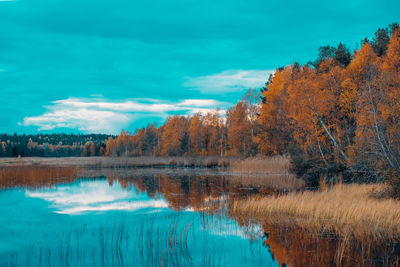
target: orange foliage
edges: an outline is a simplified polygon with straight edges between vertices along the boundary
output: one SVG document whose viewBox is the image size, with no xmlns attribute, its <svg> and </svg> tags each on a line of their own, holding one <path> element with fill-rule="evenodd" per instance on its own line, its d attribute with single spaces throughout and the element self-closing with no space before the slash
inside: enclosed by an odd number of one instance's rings
<svg viewBox="0 0 400 267">
<path fill-rule="evenodd" d="M 185 151 L 183 142 L 189 125 L 187 118 L 180 116 L 173 116 L 169 117 L 167 123 L 163 126 L 162 143 L 162 149 L 161 153 L 164 155 L 182 155 Z"/>
<path fill-rule="evenodd" d="M 300 148 L 306 159 L 318 160 L 325 166 L 318 166 L 327 170 L 331 164 L 335 164 L 366 173 L 374 173 L 379 169 L 384 170 L 391 169 L 392 175 L 400 170 L 400 30 L 394 23 L 389 30 L 383 31 L 391 34 L 389 43 L 381 42 L 366 40 L 359 51 L 355 51 L 352 57 L 347 49 L 341 44 L 336 48 L 328 46 L 319 50 L 320 54 L 317 63 L 303 66 L 296 63 L 277 70 L 263 89 L 261 99 L 256 90 L 251 90 L 234 106 L 228 109 L 224 119 L 218 111 L 190 116 L 171 116 L 163 126 L 157 128 L 153 126 L 137 130 L 133 136 L 125 131 L 116 139 L 109 139 L 105 153 L 110 156 L 129 155 L 133 156 L 150 155 L 242 155 L 246 156 L 286 154 L 289 146 Z M 86 153 L 92 153 L 89 145 Z"/>
<path fill-rule="evenodd" d="M 250 151 L 251 137 L 251 132 L 250 123 L 247 104 L 243 101 L 239 101 L 236 106 L 230 108 L 227 113 L 228 137 L 228 144 L 231 149 L 233 154 L 246 154 Z"/>
</svg>

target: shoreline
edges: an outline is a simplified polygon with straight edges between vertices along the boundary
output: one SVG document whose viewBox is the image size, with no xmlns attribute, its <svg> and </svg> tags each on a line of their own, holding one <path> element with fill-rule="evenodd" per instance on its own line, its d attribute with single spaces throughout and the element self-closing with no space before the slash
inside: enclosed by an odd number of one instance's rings
<svg viewBox="0 0 400 267">
<path fill-rule="evenodd" d="M 364 241 L 400 240 L 400 201 L 388 198 L 377 198 L 376 194 L 385 190 L 386 184 L 339 184 L 315 191 L 291 192 L 285 195 L 273 196 L 265 196 L 255 199 L 251 197 L 246 199 L 233 202 L 231 208 L 232 216 L 242 221 L 248 220 L 262 224 L 266 223 L 285 227 L 296 226 L 306 230 L 312 235 L 317 237 L 326 232 L 335 234 L 342 237 Z"/>
<path fill-rule="evenodd" d="M 205 167 L 209 168 L 216 167 L 228 167 L 230 162 L 238 159 L 229 158 L 227 157 L 223 158 L 211 156 L 199 157 L 110 157 L 97 156 L 93 157 L 42 157 L 0 158 L 0 167 L 19 166 L 64 166 L 87 167 L 96 167 L 100 168 L 115 167 L 123 168 L 128 167 L 146 168 L 147 167 Z"/>
<path fill-rule="evenodd" d="M 102 169 L 114 172 L 118 169 L 124 172 L 131 168 L 133 173 L 142 173 L 155 171 L 159 173 L 169 172 L 170 173 L 195 170 L 206 175 L 226 176 L 233 181 L 248 186 L 266 186 L 276 189 L 279 194 L 259 196 L 255 199 L 251 197 L 232 203 L 232 212 L 235 217 L 251 221 L 285 224 L 295 224 L 318 235 L 323 230 L 328 230 L 344 236 L 353 236 L 357 239 L 367 238 L 378 239 L 399 239 L 400 233 L 400 202 L 396 200 L 376 197 L 387 187 L 383 184 L 340 184 L 322 187 L 319 191 L 311 191 L 306 189 L 303 181 L 289 173 L 289 159 L 285 157 L 264 159 L 256 158 L 249 159 L 213 157 L 140 157 L 136 158 L 124 157 L 112 157 L 28 158 L 0 158 L 0 169 L 4 174 L 4 178 L 18 170 L 25 176 L 31 167 L 36 174 L 40 176 L 49 174 L 51 176 L 66 172 L 76 175 L 97 174 Z M 269 172 L 264 171 L 260 166 L 266 166 Z"/>
</svg>

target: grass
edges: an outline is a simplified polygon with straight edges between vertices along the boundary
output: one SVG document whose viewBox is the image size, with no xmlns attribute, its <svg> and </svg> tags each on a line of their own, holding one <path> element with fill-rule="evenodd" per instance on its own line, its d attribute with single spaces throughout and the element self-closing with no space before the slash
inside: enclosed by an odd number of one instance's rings
<svg viewBox="0 0 400 267">
<path fill-rule="evenodd" d="M 280 192 L 294 191 L 304 188 L 304 182 L 289 172 L 289 157 L 279 156 L 268 158 L 254 158 L 242 159 L 230 157 L 224 157 L 224 158 L 212 156 L 200 157 L 191 157 L 187 156 L 185 157 L 79 157 L 45 158 L 32 157 L 22 158 L 0 158 L 0 169 L 7 170 L 9 167 L 11 171 L 16 170 L 20 175 L 14 175 L 20 177 L 20 176 L 33 177 L 35 181 L 37 176 L 54 176 L 52 171 L 58 168 L 77 168 L 80 175 L 87 175 L 91 173 L 91 170 L 102 170 L 103 173 L 109 170 L 132 168 L 151 168 L 168 167 L 174 170 L 174 167 L 193 168 L 214 168 L 222 172 L 220 174 L 229 175 L 233 182 L 241 183 L 244 186 L 258 186 L 267 187 Z M 49 173 L 44 175 L 37 172 L 42 171 L 44 172 L 44 168 L 49 168 Z M 2 177 L 13 177 L 12 173 L 8 174 L 6 173 Z M 35 173 L 27 175 L 30 167 Z"/>
<path fill-rule="evenodd" d="M 244 200 L 239 200 L 232 203 L 231 211 L 233 216 L 242 220 L 247 219 L 253 219 L 261 222 L 265 221 L 277 225 L 294 225 L 306 229 L 311 233 L 318 235 L 331 232 L 343 237 L 352 238 L 359 240 L 379 241 L 382 240 L 398 240 L 400 236 L 400 202 L 392 199 L 379 199 L 371 197 L 371 193 L 383 190 L 385 185 L 360 185 L 356 184 L 348 185 L 339 184 L 332 187 L 327 187 L 317 192 L 306 191 L 298 193 L 293 192 L 286 195 L 274 196 L 268 196 L 260 198 L 252 198 Z"/>
<path fill-rule="evenodd" d="M 36 227 L 31 236 L 41 238 L 27 238 L 27 245 L 15 254 L 6 254 L 0 258 L 0 266 L 227 266 L 231 265 L 240 266 L 260 266 L 268 257 L 266 248 L 262 246 L 262 241 L 257 242 L 257 245 L 251 245 L 246 242 L 234 243 L 230 242 L 230 236 L 226 236 L 226 240 L 219 238 L 216 247 L 214 235 L 225 235 L 229 233 L 236 235 L 243 234 L 236 224 L 230 224 L 218 217 L 210 215 L 166 213 L 145 213 L 131 214 L 127 213 L 117 214 L 114 218 L 105 216 L 100 220 L 91 220 L 90 216 L 85 218 L 88 223 L 74 222 L 70 225 L 67 221 L 58 225 L 54 232 L 47 232 L 48 228 Z M 248 254 L 252 256 L 250 263 Z"/>
<path fill-rule="evenodd" d="M 205 167 L 209 168 L 214 167 L 225 167 L 229 166 L 231 159 L 229 158 L 222 158 L 214 156 L 196 157 L 185 156 L 183 157 L 71 157 L 49 158 L 32 157 L 22 158 L 0 158 L 0 167 L 7 166 L 28 166 L 35 165 L 58 166 L 92 167 L 96 168 L 135 167 Z"/>
<path fill-rule="evenodd" d="M 230 170 L 235 173 L 246 174 L 288 174 L 289 172 L 290 161 L 289 157 L 285 156 L 274 156 L 276 157 L 264 158 L 254 158 L 240 159 L 232 160 L 230 164 Z"/>
<path fill-rule="evenodd" d="M 278 193 L 302 190 L 305 185 L 303 180 L 297 178 L 293 175 L 288 173 L 282 174 L 276 174 L 254 175 L 245 175 L 241 174 L 237 175 L 233 175 L 229 177 L 229 180 L 233 182 L 242 186 L 252 187 L 259 188 L 268 188 L 273 190 L 273 192 Z"/>
<path fill-rule="evenodd" d="M 322 184 L 320 191 L 304 191 L 304 182 L 288 172 L 289 159 L 285 157 L 239 159 L 206 157 L 202 158 L 179 157 L 157 158 L 114 158 L 94 157 L 92 158 L 44 158 L 0 159 L 0 188 L 10 188 L 15 186 L 32 187 L 48 186 L 58 182 L 69 181 L 81 176 L 88 177 L 107 176 L 110 182 L 117 180 L 123 188 L 133 188 L 146 192 L 153 197 L 161 192 L 169 203 L 171 208 L 181 210 L 189 206 L 198 211 L 206 211 L 210 214 L 216 214 L 225 193 L 229 193 L 228 203 L 230 214 L 241 224 L 248 222 L 260 223 L 269 235 L 265 242 L 276 255 L 281 264 L 286 263 L 295 266 L 301 266 L 313 260 L 315 266 L 326 266 L 334 260 L 337 266 L 370 265 L 371 260 L 394 262 L 398 263 L 400 258 L 392 256 L 399 252 L 399 247 L 391 246 L 400 240 L 400 201 L 380 198 L 387 188 L 384 184 L 364 185 L 343 185 L 327 186 Z M 188 234 L 186 226 L 177 228 L 174 221 L 169 230 L 152 240 L 154 225 L 150 223 L 138 232 L 146 234 L 139 239 L 147 241 L 139 243 L 136 239 L 134 247 L 128 244 L 129 235 L 124 223 L 117 227 L 113 225 L 98 229 L 98 251 L 92 253 L 100 257 L 92 262 L 104 265 L 111 262 L 122 265 L 130 250 L 134 249 L 140 252 L 141 261 L 149 265 L 192 265 L 187 239 Z M 88 250 L 77 247 L 76 251 L 72 251 L 70 244 L 71 234 L 61 235 L 59 252 L 47 248 L 39 253 L 41 261 L 50 263 L 52 260 L 64 262 L 66 266 L 75 261 L 73 255 L 77 254 L 78 261 L 83 261 Z M 197 169 L 195 176 L 190 168 L 146 168 L 159 166 L 172 167 L 228 166 L 229 168 Z M 208 255 L 203 264 L 208 265 L 210 260 L 214 266 L 219 256 Z M 110 230 L 112 239 L 106 239 Z M 128 167 L 147 167 L 141 169 Z M 194 234 L 191 227 L 189 235 Z M 60 258 L 54 259 L 57 254 Z"/>
<path fill-rule="evenodd" d="M 231 160 L 229 171 L 234 174 L 231 178 L 232 181 L 240 182 L 241 184 L 251 186 L 257 185 L 258 186 L 268 187 L 276 190 L 280 192 L 295 191 L 303 189 L 305 185 L 303 180 L 297 178 L 289 172 L 290 161 L 288 157 L 284 156 L 274 156 L 276 157 L 264 158 L 252 158 Z"/>
<path fill-rule="evenodd" d="M 279 156 L 268 158 L 249 158 L 245 159 L 232 157 L 206 156 L 202 157 L 182 156 L 180 157 L 56 157 L 33 157 L 11 158 L 0 158 L 0 167 L 13 166 L 29 166 L 33 165 L 60 166 L 93 167 L 105 168 L 114 167 L 203 167 L 229 167 L 229 172 L 244 174 L 281 174 L 288 173 L 289 165 L 289 157 Z"/>
<path fill-rule="evenodd" d="M 18 186 L 21 187 L 27 187 L 34 188 L 43 186 L 47 186 L 51 185 L 55 183 L 66 182 L 70 182 L 74 180 L 78 176 L 78 172 L 77 168 L 71 166 L 67 167 L 45 166 L 9 166 L 5 167 L 0 167 L 0 189 L 5 188 L 10 188 Z"/>
</svg>

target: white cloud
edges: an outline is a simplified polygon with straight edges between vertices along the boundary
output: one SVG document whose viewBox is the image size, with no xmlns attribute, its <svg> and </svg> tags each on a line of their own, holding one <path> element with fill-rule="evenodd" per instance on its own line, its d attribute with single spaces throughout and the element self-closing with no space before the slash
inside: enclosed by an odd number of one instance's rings
<svg viewBox="0 0 400 267">
<path fill-rule="evenodd" d="M 96 110 L 85 108 L 60 107 L 59 105 L 54 105 L 49 108 L 49 111 L 40 116 L 26 117 L 24 119 L 23 125 L 27 126 L 32 125 L 39 127 L 39 130 L 50 130 L 58 128 L 66 128 L 77 129 L 84 132 L 88 132 L 99 133 L 103 132 L 108 133 L 115 133 L 128 124 L 132 116 L 129 114 L 119 113 L 111 111 L 101 110 Z"/>
<path fill-rule="evenodd" d="M 216 93 L 234 91 L 241 91 L 248 88 L 259 88 L 263 86 L 268 79 L 269 75 L 273 74 L 274 70 L 228 70 L 223 72 L 206 76 L 195 77 L 191 77 L 186 80 L 183 84 L 183 86 L 198 90 L 204 93 Z"/>
<path fill-rule="evenodd" d="M 215 100 L 209 99 L 187 99 L 178 104 L 180 106 L 187 106 L 198 107 L 211 106 L 215 106 L 219 104 L 219 102 Z"/>
<path fill-rule="evenodd" d="M 54 101 L 50 105 L 46 106 L 47 110 L 44 114 L 37 116 L 31 116 L 25 117 L 23 123 L 19 124 L 26 126 L 35 126 L 42 130 L 50 130 L 60 128 L 64 128 L 77 129 L 84 132 L 101 133 L 118 133 L 123 129 L 129 127 L 130 124 L 139 118 L 148 117 L 153 121 L 154 117 L 165 118 L 169 115 L 178 113 L 184 115 L 199 112 L 205 113 L 216 108 L 224 108 L 229 104 L 211 99 L 187 99 L 175 102 L 155 99 L 137 99 L 121 101 L 112 101 L 102 98 L 71 98 Z"/>
</svg>

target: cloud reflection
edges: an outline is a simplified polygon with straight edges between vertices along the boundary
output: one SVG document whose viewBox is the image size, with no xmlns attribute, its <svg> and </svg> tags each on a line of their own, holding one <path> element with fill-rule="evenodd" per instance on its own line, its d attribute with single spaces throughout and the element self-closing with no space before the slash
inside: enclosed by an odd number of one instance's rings
<svg viewBox="0 0 400 267">
<path fill-rule="evenodd" d="M 51 207 L 54 208 L 56 213 L 73 215 L 89 212 L 100 212 L 118 210 L 133 211 L 143 209 L 154 209 L 167 208 L 168 206 L 167 202 L 162 199 L 157 200 L 151 199 L 146 194 L 133 191 L 124 190 L 118 183 L 114 183 L 111 187 L 105 180 L 98 181 L 84 181 L 71 185 L 64 185 L 49 189 L 41 189 L 36 191 L 28 190 L 26 192 L 26 197 L 39 198 L 45 200 L 51 203 Z"/>
<path fill-rule="evenodd" d="M 78 214 L 91 211 L 107 211 L 118 210 L 133 211 L 148 208 L 167 208 L 168 206 L 166 202 L 161 200 L 151 200 L 147 201 L 137 201 L 133 202 L 125 201 L 121 201 L 113 203 L 96 205 L 84 206 L 78 206 L 57 211 L 57 213 L 64 214 Z"/>
</svg>

